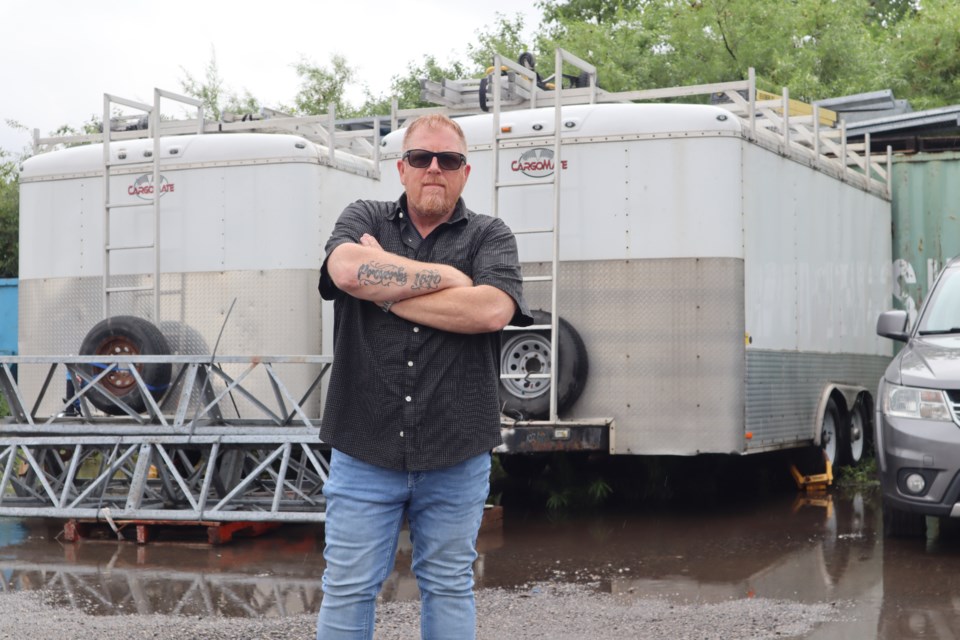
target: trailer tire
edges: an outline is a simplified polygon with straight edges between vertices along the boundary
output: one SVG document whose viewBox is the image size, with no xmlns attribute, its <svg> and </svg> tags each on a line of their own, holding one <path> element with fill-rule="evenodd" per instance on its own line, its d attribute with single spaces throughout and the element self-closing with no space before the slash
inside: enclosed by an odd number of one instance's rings
<svg viewBox="0 0 960 640">
<path fill-rule="evenodd" d="M 478 91 L 478 98 L 481 111 L 485 112 L 489 112 L 489 108 L 487 100 L 487 90 L 490 76 L 484 76 L 480 81 Z"/>
<path fill-rule="evenodd" d="M 158 328 L 147 320 L 132 316 L 114 316 L 97 323 L 84 338 L 79 351 L 81 355 L 129 356 L 142 355 L 170 355 L 169 344 Z M 98 385 L 124 402 L 135 411 L 143 413 L 146 409 L 146 402 L 132 374 L 127 371 L 117 369 L 99 381 Z M 160 399 L 166 391 L 170 383 L 172 368 L 170 363 L 145 363 L 136 365 L 136 369 L 154 399 Z M 126 413 L 105 395 L 95 389 L 85 394 L 91 403 L 103 412 L 112 415 L 121 415 Z M 89 384 L 105 367 L 101 364 L 84 364 L 79 367 L 81 385 Z"/>
<path fill-rule="evenodd" d="M 844 448 L 841 436 L 844 430 L 841 421 L 840 412 L 834 399 L 831 397 L 827 401 L 821 425 L 820 440 L 820 445 L 832 465 L 836 466 L 840 462 L 839 458 L 844 450 Z"/>
<path fill-rule="evenodd" d="M 589 367 L 587 352 L 582 339 L 572 325 L 563 318 L 558 319 L 558 371 L 556 376 L 558 387 L 557 408 L 558 414 L 572 407 L 585 388 Z M 550 373 L 550 361 L 551 345 L 549 330 L 522 330 L 505 332 L 501 352 L 500 374 L 521 374 Z M 543 419 L 549 417 L 550 405 L 550 380 L 543 378 L 535 379 L 501 379 L 499 390 L 501 409 L 505 415 L 521 419 Z M 536 309 L 532 314 L 536 325 L 547 325 L 551 323 L 551 313 Z"/>
<path fill-rule="evenodd" d="M 850 416 L 844 439 L 844 456 L 846 464 L 853 466 L 859 465 L 869 450 L 871 429 L 869 414 L 865 399 L 860 398 L 850 411 Z"/>
</svg>

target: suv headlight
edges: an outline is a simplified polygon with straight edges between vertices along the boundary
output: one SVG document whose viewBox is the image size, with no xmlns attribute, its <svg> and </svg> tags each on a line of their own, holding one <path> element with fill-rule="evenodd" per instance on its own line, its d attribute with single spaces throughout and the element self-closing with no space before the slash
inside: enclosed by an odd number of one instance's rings
<svg viewBox="0 0 960 640">
<path fill-rule="evenodd" d="M 902 386 L 886 383 L 882 399 L 883 415 L 943 421 L 952 421 L 952 417 L 943 391 Z"/>
</svg>

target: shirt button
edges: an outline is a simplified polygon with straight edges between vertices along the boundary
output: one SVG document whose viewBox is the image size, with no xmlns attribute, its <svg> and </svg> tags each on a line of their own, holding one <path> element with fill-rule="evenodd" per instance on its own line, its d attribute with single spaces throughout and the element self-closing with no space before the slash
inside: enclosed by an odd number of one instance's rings
<svg viewBox="0 0 960 640">
<path fill-rule="evenodd" d="M 420 329 L 418 328 L 420 327 L 413 327 L 413 331 L 414 333 L 418 333 Z"/>
<path fill-rule="evenodd" d="M 408 361 L 407 365 L 409 366 L 407 367 L 413 367 L 414 365 L 413 361 Z"/>
<path fill-rule="evenodd" d="M 411 402 L 412 401 L 412 397 L 410 396 L 406 396 L 405 399 L 407 402 Z"/>
<path fill-rule="evenodd" d="M 402 430 L 399 434 L 399 435 L 401 438 L 404 437 L 404 433 Z"/>
</svg>

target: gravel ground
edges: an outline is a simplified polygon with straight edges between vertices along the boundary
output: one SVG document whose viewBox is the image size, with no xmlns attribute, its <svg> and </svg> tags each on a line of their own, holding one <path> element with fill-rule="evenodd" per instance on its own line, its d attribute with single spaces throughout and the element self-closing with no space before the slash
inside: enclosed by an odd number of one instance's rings
<svg viewBox="0 0 960 640">
<path fill-rule="evenodd" d="M 599 593 L 593 585 L 540 583 L 517 590 L 479 589 L 477 594 L 479 640 L 572 639 L 635 640 L 654 639 L 731 639 L 750 640 L 802 638 L 823 622 L 842 620 L 847 603 L 809 605 L 764 599 L 743 599 L 716 604 L 680 605 L 657 599 L 643 599 Z M 161 638 L 167 640 L 312 639 L 315 634 L 315 615 L 259 619 L 190 617 L 158 615 L 89 616 L 75 609 L 54 608 L 45 603 L 44 591 L 0 593 L 0 639 L 63 640 L 129 640 Z M 419 638 L 419 604 L 415 602 L 387 602 L 378 606 L 377 640 L 407 640 Z"/>
</svg>

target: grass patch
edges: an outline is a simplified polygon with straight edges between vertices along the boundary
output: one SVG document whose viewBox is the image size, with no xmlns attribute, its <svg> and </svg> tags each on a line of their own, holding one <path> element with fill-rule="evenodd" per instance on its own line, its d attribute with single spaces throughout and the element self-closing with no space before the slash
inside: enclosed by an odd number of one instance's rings
<svg viewBox="0 0 960 640">
<path fill-rule="evenodd" d="M 876 458 L 872 455 L 863 459 L 860 464 L 853 466 L 845 466 L 841 467 L 836 471 L 835 484 L 836 487 L 843 490 L 863 490 L 873 488 L 879 486 L 879 479 Z"/>
</svg>

